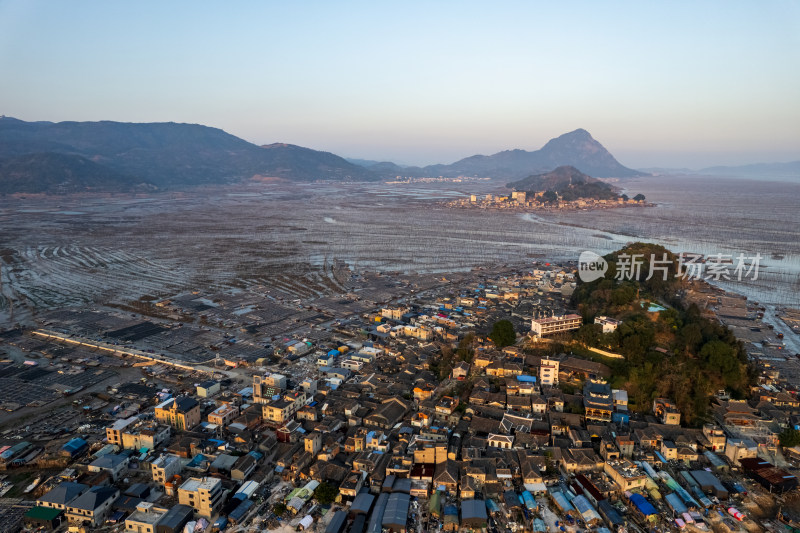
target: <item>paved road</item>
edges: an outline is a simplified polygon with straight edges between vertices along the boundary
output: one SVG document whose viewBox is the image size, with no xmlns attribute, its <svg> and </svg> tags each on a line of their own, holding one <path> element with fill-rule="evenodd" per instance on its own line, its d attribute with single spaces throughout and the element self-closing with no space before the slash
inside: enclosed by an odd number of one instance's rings
<svg viewBox="0 0 800 533">
<path fill-rule="evenodd" d="M 72 344 L 103 351 L 113 355 L 121 356 L 126 355 L 153 362 L 163 364 L 190 371 L 204 372 L 209 374 L 220 373 L 232 378 L 236 378 L 240 375 L 227 371 L 223 371 L 210 367 L 204 365 L 215 361 L 215 359 L 211 359 L 201 364 L 191 364 L 161 355 L 153 354 L 100 341 L 93 341 L 89 339 L 75 336 L 68 336 L 60 334 L 54 331 L 41 329 L 33 332 L 34 335 L 58 342 L 68 344 Z"/>
<path fill-rule="evenodd" d="M 774 306 L 766 305 L 764 313 L 763 321 L 773 325 L 775 333 L 779 332 L 784 334 L 783 342 L 785 346 L 785 350 L 792 355 L 800 353 L 800 337 L 795 333 L 780 319 L 775 314 L 775 310 Z"/>
</svg>

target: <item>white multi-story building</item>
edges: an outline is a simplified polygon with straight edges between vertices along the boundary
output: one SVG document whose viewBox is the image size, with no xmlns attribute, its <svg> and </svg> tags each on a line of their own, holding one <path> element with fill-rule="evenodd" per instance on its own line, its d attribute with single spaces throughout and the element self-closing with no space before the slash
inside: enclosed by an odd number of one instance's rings
<svg viewBox="0 0 800 533">
<path fill-rule="evenodd" d="M 538 337 L 543 337 L 549 335 L 577 329 L 581 327 L 582 323 L 582 316 L 575 314 L 570 314 L 559 317 L 552 317 L 540 319 L 533 319 L 531 330 Z"/>
<path fill-rule="evenodd" d="M 539 380 L 542 386 L 553 386 L 558 384 L 558 378 L 560 362 L 557 360 L 553 360 L 549 359 L 542 359 L 540 363 L 539 374 Z"/>
<path fill-rule="evenodd" d="M 602 329 L 602 333 L 610 333 L 616 330 L 620 323 L 620 321 L 604 316 L 599 316 L 594 319 L 594 323 L 601 325 Z"/>
</svg>

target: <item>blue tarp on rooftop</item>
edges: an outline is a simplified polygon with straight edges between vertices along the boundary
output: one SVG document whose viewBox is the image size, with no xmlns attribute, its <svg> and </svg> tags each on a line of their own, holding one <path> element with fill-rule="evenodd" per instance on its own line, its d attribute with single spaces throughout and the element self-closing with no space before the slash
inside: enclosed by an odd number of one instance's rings
<svg viewBox="0 0 800 533">
<path fill-rule="evenodd" d="M 654 515 L 658 514 L 658 513 L 654 506 L 641 495 L 634 493 L 630 495 L 630 500 L 639 511 L 645 516 Z"/>
<path fill-rule="evenodd" d="M 197 468 L 202 462 L 206 460 L 205 456 L 201 454 L 199 454 L 192 458 L 192 460 L 185 466 L 188 468 Z"/>
</svg>

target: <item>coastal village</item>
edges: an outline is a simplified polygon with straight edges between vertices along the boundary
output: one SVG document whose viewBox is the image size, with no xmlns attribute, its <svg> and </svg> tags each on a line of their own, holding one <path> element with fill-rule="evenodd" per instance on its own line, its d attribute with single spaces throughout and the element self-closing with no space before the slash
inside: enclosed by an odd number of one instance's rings
<svg viewBox="0 0 800 533">
<path fill-rule="evenodd" d="M 777 325 L 765 323 L 759 305 L 697 281 L 684 298 L 730 328 L 743 343 L 759 375 L 748 399 L 735 400 L 723 389 L 714 395 L 710 419 L 698 427 L 686 427 L 674 398 L 656 398 L 645 412 L 629 410 L 628 391 L 610 388 L 611 368 L 599 360 L 548 348 L 569 345 L 571 333 L 584 322 L 568 305 L 576 284 L 576 265 L 536 263 L 525 269 L 476 270 L 445 275 L 340 273 L 349 292 L 336 296 L 297 296 L 274 286 L 207 294 L 195 292 L 142 300 L 137 306 L 69 308 L 42 313 L 35 327 L 16 327 L 0 334 L 0 531 L 104 531 L 144 533 L 278 531 L 313 531 L 329 533 L 456 531 L 512 532 L 787 531 L 800 528 L 797 478 L 800 448 L 779 445 L 779 434 L 800 427 L 800 360 Z M 500 319 L 512 322 L 517 339 L 500 348 L 486 334 Z M 475 205 L 534 205 L 517 193 L 509 199 L 468 200 Z M 604 333 L 621 326 L 612 316 L 594 318 Z"/>
<path fill-rule="evenodd" d="M 513 191 L 509 194 L 488 194 L 482 195 L 472 194 L 468 197 L 449 201 L 444 204 L 448 207 L 461 208 L 500 209 L 523 210 L 563 210 L 586 209 L 607 209 L 611 208 L 653 206 L 643 198 L 639 199 L 632 198 L 622 195 L 613 199 L 603 199 L 587 197 L 568 201 L 558 197 L 558 193 L 553 193 L 553 198 L 545 200 L 545 195 L 549 191 L 539 191 L 532 193 L 524 191 Z"/>
</svg>

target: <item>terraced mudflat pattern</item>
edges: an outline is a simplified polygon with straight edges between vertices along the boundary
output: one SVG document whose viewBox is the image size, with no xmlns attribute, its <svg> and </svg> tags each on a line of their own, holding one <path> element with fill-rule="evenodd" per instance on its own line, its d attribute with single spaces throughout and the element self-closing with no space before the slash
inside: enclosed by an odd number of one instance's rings
<svg viewBox="0 0 800 533">
<path fill-rule="evenodd" d="M 643 178 L 622 183 L 631 192 L 642 192 L 659 206 L 605 210 L 523 213 L 511 211 L 445 208 L 440 203 L 470 193 L 497 192 L 498 185 L 490 182 L 403 184 L 321 183 L 311 184 L 261 183 L 141 196 L 97 196 L 0 198 L 0 321 L 25 322 L 37 311 L 94 302 L 117 303 L 193 289 L 212 290 L 264 286 L 290 297 L 307 298 L 343 293 L 348 273 L 366 270 L 409 272 L 450 272 L 503 264 L 523 264 L 538 260 L 576 259 L 581 250 L 608 252 L 636 239 L 660 242 L 672 249 L 708 253 L 761 253 L 768 268 L 757 283 L 735 288 L 772 303 L 797 304 L 800 266 L 800 216 L 796 208 L 800 184 L 727 180 L 705 181 L 699 178 Z"/>
</svg>

